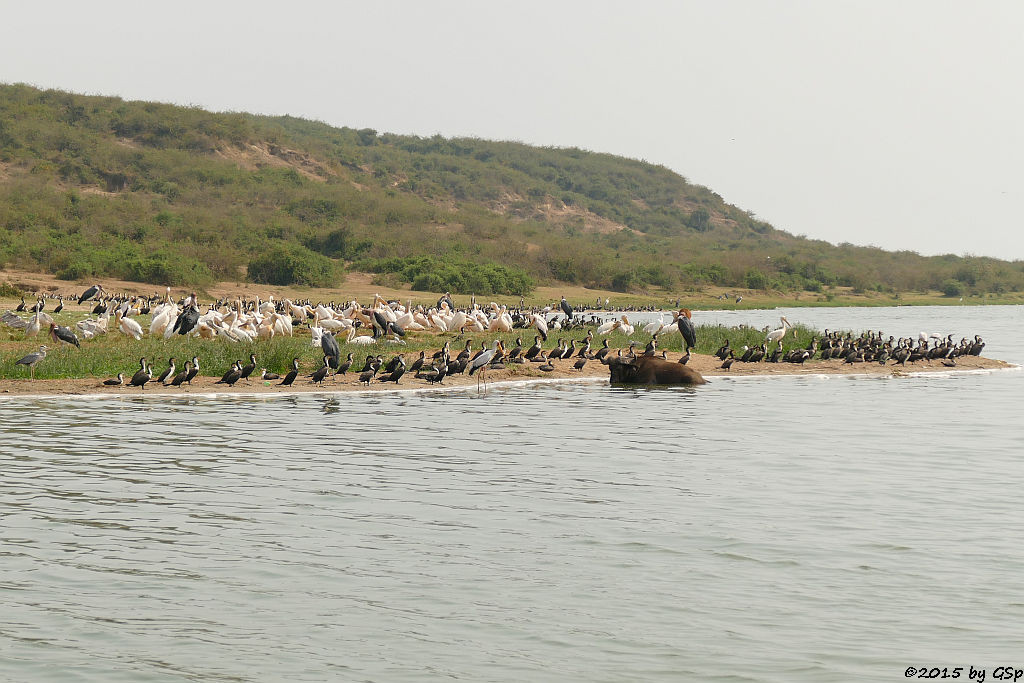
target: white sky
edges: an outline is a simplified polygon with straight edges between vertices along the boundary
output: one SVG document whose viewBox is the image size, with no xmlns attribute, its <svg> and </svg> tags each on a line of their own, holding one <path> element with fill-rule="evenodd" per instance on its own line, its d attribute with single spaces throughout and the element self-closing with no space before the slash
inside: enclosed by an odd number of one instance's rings
<svg viewBox="0 0 1024 683">
<path fill-rule="evenodd" d="M 773 1 L 633 2 L 544 1 L 364 2 L 105 2 L 3 3 L 4 38 L 0 43 L 0 81 L 229 110 L 295 115 L 335 124 L 422 135 L 471 136 L 610 152 L 665 165 L 784 230 L 830 241 L 936 253 L 977 254 L 1024 260 L 1024 3 Z"/>
</svg>

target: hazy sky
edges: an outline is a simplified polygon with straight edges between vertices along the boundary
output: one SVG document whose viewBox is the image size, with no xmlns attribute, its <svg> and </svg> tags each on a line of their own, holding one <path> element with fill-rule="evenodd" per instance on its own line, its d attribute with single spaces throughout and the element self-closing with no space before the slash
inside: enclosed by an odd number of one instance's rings
<svg viewBox="0 0 1024 683">
<path fill-rule="evenodd" d="M 981 254 L 1024 260 L 1024 2 L 764 2 L 638 2 L 374 2 L 4 3 L 5 38 L 0 43 L 0 81 L 229 110 L 292 115 L 389 132 L 512 140 L 614 153 L 665 165 L 783 230 L 826 240 L 934 253 Z"/>
</svg>

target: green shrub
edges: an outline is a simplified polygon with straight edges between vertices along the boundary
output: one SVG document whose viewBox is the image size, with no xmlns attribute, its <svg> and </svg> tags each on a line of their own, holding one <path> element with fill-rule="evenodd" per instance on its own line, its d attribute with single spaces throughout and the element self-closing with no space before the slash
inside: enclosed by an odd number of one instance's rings
<svg viewBox="0 0 1024 683">
<path fill-rule="evenodd" d="M 185 285 L 198 286 L 209 284 L 213 281 L 213 275 L 206 265 L 193 259 L 183 257 L 179 254 L 161 250 L 141 258 L 132 259 L 125 264 L 124 279 L 167 286 L 181 286 Z"/>
<path fill-rule="evenodd" d="M 24 292 L 7 281 L 5 281 L 0 284 L 0 297 L 5 298 L 16 298 L 22 296 Z"/>
<path fill-rule="evenodd" d="M 90 278 L 95 272 L 93 265 L 85 261 L 79 260 L 74 260 L 55 274 L 58 279 L 69 281 L 85 279 Z"/>
<path fill-rule="evenodd" d="M 403 281 L 411 283 L 413 289 L 421 291 L 449 291 L 460 294 L 478 294 L 482 295 L 501 294 L 522 296 L 531 293 L 535 285 L 533 279 L 524 271 L 516 267 L 454 259 L 442 259 L 424 256 L 416 257 L 382 259 L 364 264 L 370 271 L 378 273 L 396 273 Z"/>
<path fill-rule="evenodd" d="M 336 287 L 342 279 L 342 268 L 330 259 L 307 248 L 296 244 L 279 244 L 256 256 L 248 264 L 248 278 L 253 282 L 280 286 L 297 284 L 313 287 Z"/>
<path fill-rule="evenodd" d="M 745 285 L 748 289 L 757 290 L 762 290 L 767 289 L 769 282 L 767 276 L 761 271 L 757 269 L 749 269 L 745 275 Z"/>
<path fill-rule="evenodd" d="M 954 279 L 949 279 L 943 282 L 940 289 L 945 296 L 950 297 L 957 297 L 962 296 L 964 289 L 964 284 L 958 280 Z"/>
</svg>

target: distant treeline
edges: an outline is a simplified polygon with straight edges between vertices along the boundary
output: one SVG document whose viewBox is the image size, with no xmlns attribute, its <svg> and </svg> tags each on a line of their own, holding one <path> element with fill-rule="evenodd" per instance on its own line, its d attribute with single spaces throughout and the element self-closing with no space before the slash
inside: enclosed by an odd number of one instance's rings
<svg viewBox="0 0 1024 683">
<path fill-rule="evenodd" d="M 820 290 L 833 286 L 882 291 L 941 290 L 951 295 L 1024 290 L 1024 263 L 977 257 L 934 257 L 805 239 L 780 231 L 665 168 L 640 161 L 574 149 L 540 148 L 517 143 L 379 134 L 289 117 L 267 117 L 41 90 L 23 85 L 0 85 L 0 264 L 42 270 L 70 280 L 110 277 L 173 285 L 204 285 L 216 280 L 243 279 L 276 284 L 334 285 L 342 281 L 346 264 L 389 274 L 418 288 L 466 293 L 525 293 L 537 284 L 561 282 L 620 291 L 641 291 L 651 287 L 681 290 L 709 285 L 780 290 Z"/>
</svg>

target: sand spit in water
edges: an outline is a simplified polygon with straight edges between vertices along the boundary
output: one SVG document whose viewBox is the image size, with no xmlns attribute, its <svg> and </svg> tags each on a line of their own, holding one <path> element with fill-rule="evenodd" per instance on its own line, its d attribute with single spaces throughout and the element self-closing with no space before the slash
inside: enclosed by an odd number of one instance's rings
<svg viewBox="0 0 1024 683">
<path fill-rule="evenodd" d="M 400 384 L 373 380 L 368 387 L 358 381 L 358 372 L 327 380 L 321 385 L 312 383 L 306 371 L 289 387 L 279 386 L 280 380 L 266 381 L 255 378 L 250 381 L 242 381 L 231 387 L 217 383 L 214 377 L 197 377 L 192 386 L 166 387 L 150 382 L 143 388 L 124 386 L 107 387 L 102 384 L 105 378 L 42 380 L 0 380 L 0 396 L 135 395 L 255 394 L 263 395 L 307 393 L 418 390 L 432 387 L 427 382 L 408 375 L 401 378 Z M 734 363 L 729 371 L 720 369 L 721 362 L 714 356 L 693 354 L 688 365 L 708 378 L 719 376 L 742 377 L 821 375 L 850 376 L 909 376 L 928 373 L 1011 369 L 1019 367 L 1000 360 L 970 356 L 958 358 L 956 367 L 945 367 L 940 361 L 920 361 L 906 366 L 880 365 L 874 362 L 847 364 L 841 360 L 811 361 L 802 365 L 786 363 Z M 541 372 L 534 363 L 518 365 L 505 370 L 487 371 L 485 378 L 488 384 L 527 383 L 540 381 L 587 379 L 591 381 L 608 380 L 608 368 L 595 361 L 589 361 L 582 371 L 572 369 L 573 361 L 555 361 L 556 371 Z M 449 377 L 438 388 L 477 388 L 477 376 L 457 375 Z M 680 353 L 668 355 L 670 361 L 678 360 Z"/>
</svg>

